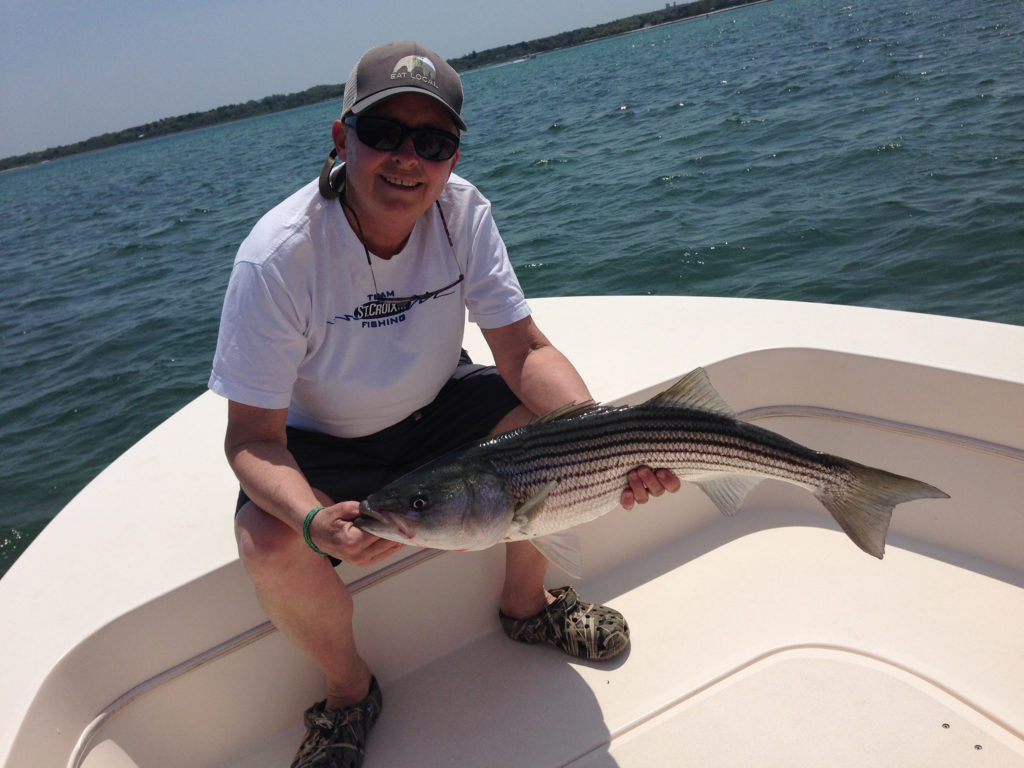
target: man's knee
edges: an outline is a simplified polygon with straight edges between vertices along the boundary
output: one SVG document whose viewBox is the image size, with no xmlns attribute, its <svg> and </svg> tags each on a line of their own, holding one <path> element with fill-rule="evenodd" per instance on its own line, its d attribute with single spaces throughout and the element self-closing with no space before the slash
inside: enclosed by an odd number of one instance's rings
<svg viewBox="0 0 1024 768">
<path fill-rule="evenodd" d="M 252 574 L 258 572 L 282 568 L 294 557 L 297 546 L 304 543 L 295 531 L 277 518 L 263 511 L 249 500 L 238 512 L 235 517 L 235 533 L 240 557 L 247 570 Z"/>
<path fill-rule="evenodd" d="M 490 434 L 495 435 L 527 425 L 537 417 L 524 405 L 520 404 L 504 416 L 492 429 Z"/>
</svg>

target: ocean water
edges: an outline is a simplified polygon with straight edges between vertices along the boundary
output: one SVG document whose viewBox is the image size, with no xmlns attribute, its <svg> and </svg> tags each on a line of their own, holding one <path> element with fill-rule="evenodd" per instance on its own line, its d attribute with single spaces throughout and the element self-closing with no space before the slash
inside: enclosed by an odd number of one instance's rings
<svg viewBox="0 0 1024 768">
<path fill-rule="evenodd" d="M 458 169 L 494 202 L 495 213 L 527 295 L 626 294 L 694 294 L 786 299 L 886 307 L 1024 325 L 1024 0 L 776 0 L 652 29 L 465 75 L 467 132 Z M 316 174 L 330 146 L 329 127 L 341 106 L 328 103 L 0 174 L 0 574 L 76 492 L 135 441 L 204 390 L 215 342 L 221 300 L 236 246 L 263 212 Z"/>
</svg>

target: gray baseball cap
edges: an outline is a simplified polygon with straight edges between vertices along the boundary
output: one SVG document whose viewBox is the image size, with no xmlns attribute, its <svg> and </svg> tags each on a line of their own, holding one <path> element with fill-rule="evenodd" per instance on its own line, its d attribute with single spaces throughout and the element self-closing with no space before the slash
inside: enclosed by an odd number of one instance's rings
<svg viewBox="0 0 1024 768">
<path fill-rule="evenodd" d="M 342 120 L 350 114 L 358 115 L 373 105 L 400 93 L 419 93 L 432 97 L 446 107 L 460 130 L 467 130 L 462 118 L 463 92 L 460 78 L 453 68 L 441 57 L 426 47 L 412 41 L 404 41 L 380 45 L 364 53 L 350 73 L 344 90 Z"/>
</svg>

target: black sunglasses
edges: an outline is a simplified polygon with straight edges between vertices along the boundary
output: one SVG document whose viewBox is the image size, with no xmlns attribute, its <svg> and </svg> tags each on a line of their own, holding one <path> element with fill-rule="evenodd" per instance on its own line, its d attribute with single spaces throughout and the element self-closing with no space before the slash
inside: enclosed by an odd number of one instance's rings
<svg viewBox="0 0 1024 768">
<path fill-rule="evenodd" d="M 427 127 L 416 128 L 410 127 L 398 121 L 382 117 L 349 115 L 343 122 L 355 129 L 360 142 L 373 149 L 380 151 L 392 151 L 400 147 L 407 136 L 411 137 L 415 151 L 421 158 L 431 161 L 444 161 L 450 159 L 458 149 L 460 140 L 458 136 L 440 129 Z"/>
</svg>

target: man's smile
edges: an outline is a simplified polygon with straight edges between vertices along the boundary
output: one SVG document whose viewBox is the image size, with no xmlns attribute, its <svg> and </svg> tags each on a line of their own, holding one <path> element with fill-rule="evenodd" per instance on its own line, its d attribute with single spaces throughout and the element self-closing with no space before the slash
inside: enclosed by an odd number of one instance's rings
<svg viewBox="0 0 1024 768">
<path fill-rule="evenodd" d="M 381 178 L 388 184 L 405 188 L 413 188 L 419 186 L 420 182 L 413 181 L 387 175 L 381 175 Z"/>
</svg>

